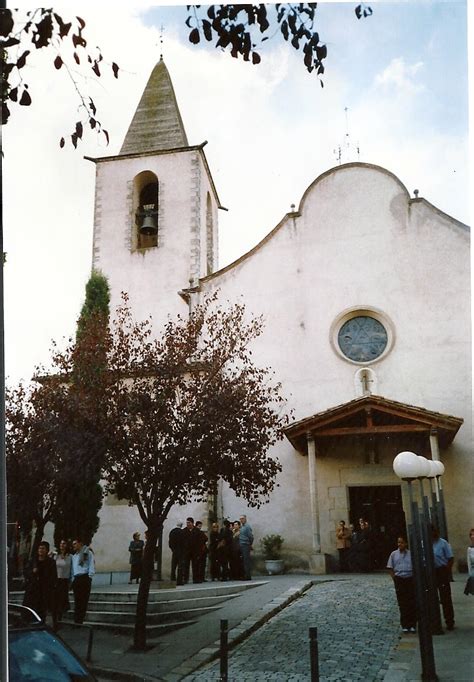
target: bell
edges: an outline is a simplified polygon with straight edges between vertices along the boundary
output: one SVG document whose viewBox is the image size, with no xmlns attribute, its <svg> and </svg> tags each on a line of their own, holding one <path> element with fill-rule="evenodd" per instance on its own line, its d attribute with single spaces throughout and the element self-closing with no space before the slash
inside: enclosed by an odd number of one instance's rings
<svg viewBox="0 0 474 682">
<path fill-rule="evenodd" d="M 145 214 L 143 221 L 140 228 L 140 233 L 148 236 L 157 234 L 157 230 L 158 232 L 156 217 L 150 214 Z"/>
</svg>

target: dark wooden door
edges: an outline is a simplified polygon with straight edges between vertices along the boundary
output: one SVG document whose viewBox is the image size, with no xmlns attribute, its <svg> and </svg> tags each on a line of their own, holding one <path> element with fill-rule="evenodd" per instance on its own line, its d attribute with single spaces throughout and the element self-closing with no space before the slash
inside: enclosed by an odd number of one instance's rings
<svg viewBox="0 0 474 682">
<path fill-rule="evenodd" d="M 350 511 L 349 515 L 350 521 L 357 530 L 359 517 L 367 518 L 373 532 L 374 544 L 374 556 L 375 568 L 381 569 L 385 567 L 387 559 L 391 551 L 397 547 L 397 538 L 400 533 L 405 534 L 406 530 L 404 513 L 402 503 L 401 488 L 398 484 L 394 486 L 362 486 L 349 488 Z"/>
</svg>

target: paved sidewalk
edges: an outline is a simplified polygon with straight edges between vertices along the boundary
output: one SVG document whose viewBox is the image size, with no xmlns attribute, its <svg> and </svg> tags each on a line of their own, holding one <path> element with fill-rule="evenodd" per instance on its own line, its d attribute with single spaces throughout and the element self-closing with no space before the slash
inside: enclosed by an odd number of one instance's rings
<svg viewBox="0 0 474 682">
<path fill-rule="evenodd" d="M 218 679 L 218 661 L 203 666 L 218 655 L 220 619 L 227 618 L 229 622 L 229 641 L 235 644 L 229 658 L 229 679 L 233 682 L 309 682 L 309 657 L 308 628 L 313 625 L 318 627 L 321 682 L 350 682 L 363 679 L 367 682 L 413 682 L 420 679 L 420 659 L 417 635 L 400 635 L 396 602 L 391 581 L 385 574 L 351 575 L 316 576 L 288 575 L 256 578 L 254 587 L 188 627 L 169 633 L 149 643 L 155 645 L 146 654 L 130 651 L 131 638 L 104 632 L 96 632 L 91 662 L 100 680 L 116 679 L 133 682 L 159 680 L 163 682 L 213 682 Z M 472 682 L 474 675 L 473 649 L 474 621 L 473 616 L 474 598 L 463 595 L 465 576 L 456 576 L 452 587 L 457 629 L 434 640 L 436 665 L 440 682 Z M 86 632 L 65 635 L 68 642 L 74 636 L 73 646 L 83 657 L 86 649 Z"/>
<path fill-rule="evenodd" d="M 463 594 L 464 587 L 467 575 L 455 575 L 455 581 L 451 585 L 456 625 L 454 630 L 433 638 L 435 665 L 440 682 L 472 682 L 474 678 L 474 596 L 467 596 Z M 418 637 L 403 635 L 397 648 L 392 657 L 392 661 L 383 682 L 411 682 L 421 680 L 421 667 Z"/>
</svg>

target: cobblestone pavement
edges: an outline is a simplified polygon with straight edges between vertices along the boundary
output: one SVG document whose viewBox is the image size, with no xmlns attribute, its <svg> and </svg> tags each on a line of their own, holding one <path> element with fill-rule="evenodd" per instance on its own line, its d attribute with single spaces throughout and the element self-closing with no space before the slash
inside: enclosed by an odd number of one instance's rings
<svg viewBox="0 0 474 682">
<path fill-rule="evenodd" d="M 308 628 L 315 625 L 318 629 L 320 682 L 355 682 L 362 679 L 368 682 L 382 680 L 388 667 L 390 653 L 399 636 L 399 615 L 392 583 L 386 575 L 349 576 L 347 580 L 322 583 L 312 587 L 297 600 L 274 617 L 254 634 L 230 653 L 228 676 L 229 682 L 306 682 L 310 680 L 310 670 Z M 185 682 L 213 682 L 219 679 L 219 661 L 185 677 Z"/>
</svg>

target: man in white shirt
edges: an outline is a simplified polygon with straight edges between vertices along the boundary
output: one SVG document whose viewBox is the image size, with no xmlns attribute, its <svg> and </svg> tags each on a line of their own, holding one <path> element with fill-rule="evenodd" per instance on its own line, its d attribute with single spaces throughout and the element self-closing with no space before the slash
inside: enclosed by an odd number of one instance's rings
<svg viewBox="0 0 474 682">
<path fill-rule="evenodd" d="M 93 552 L 84 544 L 82 539 L 78 538 L 73 541 L 74 553 L 72 557 L 72 568 L 74 600 L 75 604 L 74 609 L 74 622 L 79 624 L 83 623 L 86 614 L 91 588 L 92 577 L 95 573 L 95 565 Z"/>
<path fill-rule="evenodd" d="M 391 553 L 387 563 L 387 567 L 394 582 L 400 614 L 400 622 L 403 633 L 416 632 L 416 610 L 415 593 L 411 555 L 404 537 L 400 536 L 397 541 L 398 549 Z"/>
</svg>

